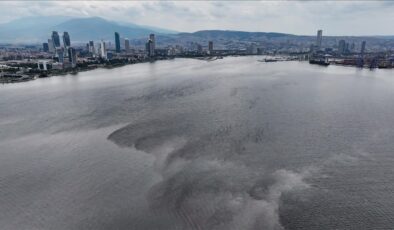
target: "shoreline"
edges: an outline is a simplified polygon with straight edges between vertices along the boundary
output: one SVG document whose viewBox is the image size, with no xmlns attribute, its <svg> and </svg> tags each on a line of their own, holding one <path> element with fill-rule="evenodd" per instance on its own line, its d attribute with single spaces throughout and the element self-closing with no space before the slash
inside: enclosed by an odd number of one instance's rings
<svg viewBox="0 0 394 230">
<path fill-rule="evenodd" d="M 54 70 L 50 70 L 46 72 L 37 73 L 29 74 L 30 73 L 24 74 L 18 74 L 22 77 L 15 78 L 9 77 L 3 78 L 5 77 L 0 77 L 0 84 L 5 84 L 20 83 L 24 82 L 31 81 L 41 78 L 46 78 L 60 76 L 71 75 L 75 75 L 81 72 L 85 72 L 101 68 L 104 69 L 112 69 L 129 65 L 139 64 L 146 63 L 152 63 L 158 61 L 168 60 L 172 60 L 178 58 L 187 58 L 205 61 L 213 61 L 218 60 L 223 58 L 225 56 L 177 56 L 173 57 L 158 57 L 146 59 L 139 60 L 132 62 L 122 62 L 111 64 L 91 64 L 91 66 L 79 67 L 72 69 Z M 234 56 L 232 55 L 225 55 L 228 56 Z"/>
<path fill-rule="evenodd" d="M 85 72 L 93 70 L 102 68 L 103 69 L 112 69 L 129 65 L 139 64 L 146 63 L 152 63 L 158 61 L 169 60 L 173 60 L 177 58 L 187 58 L 205 61 L 212 61 L 221 59 L 225 56 L 196 56 L 198 57 L 192 56 L 179 56 L 177 57 L 158 57 L 147 59 L 139 60 L 132 62 L 123 62 L 111 64 L 93 64 L 90 66 L 83 67 L 79 67 L 72 69 L 54 70 L 50 70 L 46 72 L 36 73 L 31 74 L 27 73 L 28 74 L 21 74 L 17 76 L 24 76 L 16 78 L 8 77 L 0 77 L 0 84 L 6 84 L 19 83 L 36 80 L 36 79 L 53 77 L 60 76 L 71 75 L 75 75 L 81 72 Z M 227 56 L 232 56 L 231 54 Z"/>
<path fill-rule="evenodd" d="M 104 69 L 112 69 L 129 65 L 139 64 L 146 63 L 152 63 L 158 61 L 167 60 L 171 60 L 179 58 L 185 58 L 198 60 L 205 61 L 213 61 L 222 59 L 225 57 L 252 56 L 256 55 L 220 55 L 218 56 L 186 56 L 164 57 L 158 57 L 146 59 L 139 60 L 131 62 L 130 61 L 124 62 L 119 62 L 111 64 L 106 63 L 102 64 L 93 64 L 72 69 L 54 70 L 50 70 L 47 72 L 35 73 L 19 74 L 20 77 L 16 78 L 10 77 L 0 77 L 0 84 L 8 84 L 25 82 L 35 80 L 41 78 L 46 78 L 60 76 L 71 75 L 75 75 L 81 72 L 85 72 L 101 68 Z M 337 63 L 330 63 L 334 66 L 349 67 L 357 67 L 352 65 L 345 65 Z M 372 70 L 371 68 L 363 67 L 358 67 L 360 69 L 367 69 Z M 379 69 L 394 69 L 392 68 L 376 68 Z M 297 61 L 295 60 L 288 60 L 291 61 Z"/>
<path fill-rule="evenodd" d="M 70 74 L 75 75 L 81 72 L 85 72 L 101 68 L 107 69 L 111 69 L 121 67 L 128 65 L 131 65 L 143 63 L 154 62 L 164 60 L 168 60 L 175 59 L 175 57 L 168 58 L 168 57 L 163 58 L 157 57 L 159 58 L 139 60 L 132 62 L 123 62 L 111 64 L 92 64 L 91 66 L 79 67 L 72 69 L 54 70 L 50 70 L 46 72 L 36 73 L 31 73 L 19 74 L 20 77 L 0 77 L 0 84 L 8 84 L 25 82 L 35 80 L 41 78 L 46 78 L 58 76 L 64 76 Z"/>
</svg>

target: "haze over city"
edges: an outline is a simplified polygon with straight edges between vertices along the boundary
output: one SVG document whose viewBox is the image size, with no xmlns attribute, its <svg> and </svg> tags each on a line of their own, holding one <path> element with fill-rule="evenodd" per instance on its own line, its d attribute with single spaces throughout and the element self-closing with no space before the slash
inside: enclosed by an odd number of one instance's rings
<svg viewBox="0 0 394 230">
<path fill-rule="evenodd" d="M 99 1 L 0 1 L 0 23 L 5 23 L 22 17 L 35 16 L 54 16 L 58 15 L 76 17 L 102 17 L 108 20 L 126 22 L 165 28 L 181 32 L 192 32 L 200 30 L 210 30 L 214 29 L 267 32 L 275 32 L 290 33 L 300 35 L 312 35 L 317 28 L 324 28 L 327 35 L 342 35 L 347 36 L 358 35 L 394 35 L 394 31 L 389 25 L 394 23 L 394 3 L 390 1 L 265 1 L 220 1 L 216 2 L 196 1 L 119 1 L 112 2 Z"/>
</svg>

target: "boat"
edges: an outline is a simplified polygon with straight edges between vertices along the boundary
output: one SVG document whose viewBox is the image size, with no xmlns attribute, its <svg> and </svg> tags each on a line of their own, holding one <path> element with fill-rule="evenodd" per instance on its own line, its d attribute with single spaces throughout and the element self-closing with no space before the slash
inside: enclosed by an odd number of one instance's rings
<svg viewBox="0 0 394 230">
<path fill-rule="evenodd" d="M 257 60 L 260 62 L 276 62 L 280 60 L 277 59 L 265 59 L 261 60 Z"/>
<path fill-rule="evenodd" d="M 311 64 L 315 64 L 325 66 L 327 66 L 331 64 L 327 61 L 318 59 L 319 60 L 313 59 L 309 60 L 310 65 Z"/>
<path fill-rule="evenodd" d="M 264 59 L 264 62 L 276 62 L 279 60 L 277 59 Z"/>
</svg>

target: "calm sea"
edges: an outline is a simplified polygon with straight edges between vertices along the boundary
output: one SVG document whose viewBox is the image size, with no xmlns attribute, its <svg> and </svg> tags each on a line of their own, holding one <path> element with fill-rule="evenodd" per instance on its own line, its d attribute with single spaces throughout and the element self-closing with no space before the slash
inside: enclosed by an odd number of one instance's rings
<svg viewBox="0 0 394 230">
<path fill-rule="evenodd" d="M 214 61 L 179 59 L 132 65 L 114 69 L 99 69 L 74 75 L 46 78 L 24 83 L 0 85 L 0 229 L 95 229 L 178 230 L 197 229 L 204 230 L 293 229 L 394 229 L 394 71 L 360 69 L 336 66 L 325 67 L 310 65 L 305 62 L 286 62 L 268 63 L 258 62 L 259 57 L 230 57 Z"/>
</svg>

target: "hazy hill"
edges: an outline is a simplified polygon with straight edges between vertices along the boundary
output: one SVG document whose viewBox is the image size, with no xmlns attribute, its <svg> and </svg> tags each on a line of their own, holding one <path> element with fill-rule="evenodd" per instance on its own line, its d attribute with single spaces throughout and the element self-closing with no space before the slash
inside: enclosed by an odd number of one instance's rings
<svg viewBox="0 0 394 230">
<path fill-rule="evenodd" d="M 13 43 L 24 42 L 36 42 L 45 38 L 50 33 L 49 29 L 55 25 L 62 23 L 70 19 L 69 17 L 57 16 L 49 16 L 45 17 L 28 17 L 15 20 L 8 23 L 0 24 L 0 42 L 9 42 Z"/>
<path fill-rule="evenodd" d="M 64 31 L 68 31 L 70 35 L 74 41 L 83 41 L 104 39 L 106 40 L 114 38 L 114 32 L 119 32 L 122 37 L 134 38 L 139 37 L 147 37 L 151 33 L 155 33 L 155 31 L 150 29 L 139 27 L 133 24 L 129 26 L 121 25 L 115 22 L 110 21 L 97 17 L 91 18 L 81 18 L 68 20 L 58 25 L 54 26 L 52 30 L 56 30 L 60 32 Z"/>
<path fill-rule="evenodd" d="M 243 40 L 247 39 L 260 37 L 271 38 L 275 38 L 293 36 L 295 35 L 292 35 L 283 33 L 263 32 L 250 32 L 240 31 L 220 30 L 201 30 L 203 31 L 199 31 L 192 33 L 180 33 L 179 35 L 182 37 L 196 37 L 210 39 L 219 39 L 223 38 L 235 40 Z"/>
<path fill-rule="evenodd" d="M 41 16 L 37 17 L 30 17 L 18 19 L 4 24 L 0 24 L 0 43 L 33 43 L 46 41 L 50 36 L 52 31 L 55 30 L 61 33 L 64 31 L 68 31 L 73 42 L 86 42 L 89 40 L 95 40 L 104 39 L 108 40 L 114 38 L 114 32 L 119 32 L 122 37 L 127 37 L 131 39 L 146 37 L 151 33 L 173 33 L 174 31 L 153 27 L 136 25 L 131 23 L 109 21 L 99 17 L 83 18 L 75 18 L 60 16 Z"/>
<path fill-rule="evenodd" d="M 186 45 L 191 42 L 196 42 L 205 45 L 211 40 L 215 42 L 215 47 L 221 47 L 217 45 L 238 47 L 236 43 L 248 44 L 251 42 L 259 42 L 266 45 L 274 43 L 312 43 L 316 40 L 315 35 L 307 36 L 302 36 L 283 33 L 267 32 L 253 32 L 222 30 L 204 30 L 191 33 L 177 33 L 171 30 L 149 26 L 139 25 L 132 23 L 110 21 L 99 17 L 81 18 L 76 18 L 61 16 L 39 16 L 18 19 L 4 24 L 0 24 L 0 43 L 41 43 L 46 41 L 51 36 L 51 32 L 55 30 L 62 34 L 64 30 L 69 32 L 72 42 L 76 43 L 79 42 L 85 43 L 91 40 L 97 41 L 101 39 L 114 41 L 114 32 L 119 32 L 121 37 L 129 38 L 136 45 L 143 47 L 150 32 L 157 34 L 157 41 L 159 46 L 179 44 Z M 323 43 L 331 46 L 338 43 L 339 39 L 344 39 L 350 42 L 361 43 L 362 40 L 366 40 L 369 44 L 380 43 L 384 40 L 388 40 L 393 41 L 393 36 L 344 37 L 338 36 L 324 36 Z"/>
</svg>

